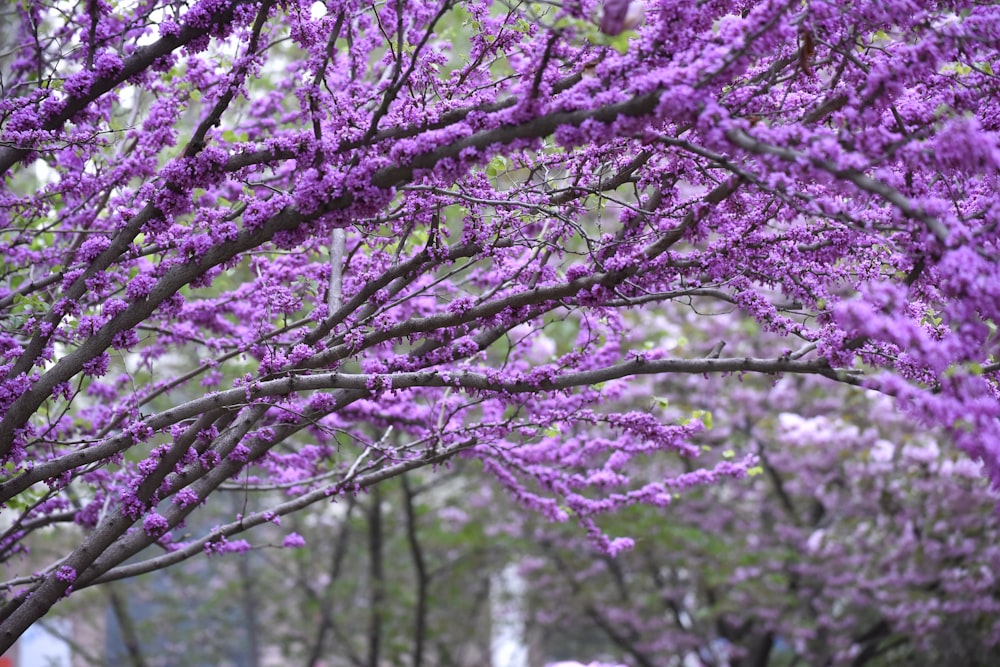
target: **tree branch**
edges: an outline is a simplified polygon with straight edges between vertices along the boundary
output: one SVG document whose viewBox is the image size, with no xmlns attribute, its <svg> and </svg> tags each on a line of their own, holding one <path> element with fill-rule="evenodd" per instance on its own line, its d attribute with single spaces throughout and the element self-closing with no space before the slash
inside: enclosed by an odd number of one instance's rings
<svg viewBox="0 0 1000 667">
<path fill-rule="evenodd" d="M 762 142 L 740 129 L 731 129 L 726 134 L 727 138 L 735 144 L 752 153 L 775 156 L 787 162 L 796 163 L 806 162 L 824 171 L 841 180 L 851 182 L 861 190 L 877 196 L 899 209 L 904 215 L 924 224 L 940 243 L 947 247 L 948 243 L 949 231 L 937 217 L 928 214 L 917 207 L 904 195 L 884 182 L 874 179 L 853 168 L 844 168 L 831 161 L 818 158 L 799 151 Z"/>
</svg>

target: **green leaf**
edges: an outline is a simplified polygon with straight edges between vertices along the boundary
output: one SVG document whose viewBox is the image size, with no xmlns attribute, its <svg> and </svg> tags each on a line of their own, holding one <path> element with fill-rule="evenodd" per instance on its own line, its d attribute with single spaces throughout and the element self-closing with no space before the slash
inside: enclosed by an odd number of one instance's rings
<svg viewBox="0 0 1000 667">
<path fill-rule="evenodd" d="M 609 39 L 609 45 L 621 54 L 623 55 L 627 53 L 629 49 L 629 45 L 631 38 L 637 34 L 633 31 L 625 31 Z"/>
<path fill-rule="evenodd" d="M 499 175 L 506 173 L 509 165 L 508 161 L 504 156 L 498 155 L 493 158 L 487 165 L 485 170 L 487 175 L 491 178 L 495 178 Z"/>
<path fill-rule="evenodd" d="M 701 421 L 707 430 L 711 430 L 713 427 L 712 411 L 702 410 L 695 410 L 692 414 L 692 418 Z"/>
</svg>

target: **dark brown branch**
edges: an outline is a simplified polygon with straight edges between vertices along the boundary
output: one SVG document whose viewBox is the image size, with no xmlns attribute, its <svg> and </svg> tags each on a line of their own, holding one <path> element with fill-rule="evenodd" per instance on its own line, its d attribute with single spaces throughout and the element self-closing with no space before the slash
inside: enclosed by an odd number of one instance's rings
<svg viewBox="0 0 1000 667">
<path fill-rule="evenodd" d="M 128 608 L 126 599 L 121 595 L 116 586 L 112 585 L 107 588 L 107 595 L 115 618 L 121 631 L 124 644 L 132 667 L 146 667 L 146 662 L 142 649 L 142 645 L 131 614 Z"/>
<path fill-rule="evenodd" d="M 372 382 L 387 389 L 402 389 L 416 387 L 458 387 L 475 390 L 511 393 L 535 393 L 541 391 L 556 391 L 591 385 L 635 375 L 731 373 L 751 372 L 772 375 L 787 373 L 817 375 L 854 385 L 860 384 L 854 372 L 834 369 L 823 359 L 803 361 L 784 358 L 725 357 L 720 358 L 672 359 L 647 360 L 640 358 L 599 369 L 568 373 L 537 381 L 525 379 L 498 381 L 486 374 L 470 371 L 452 372 L 436 370 L 390 373 L 382 375 L 358 374 L 333 372 L 302 376 L 296 375 L 258 383 L 249 389 L 253 398 L 287 395 L 294 392 L 330 389 L 347 389 L 371 391 Z M 243 404 L 246 400 L 246 389 L 236 388 L 196 399 L 166 412 L 185 417 L 198 414 L 207 409 Z"/>
<path fill-rule="evenodd" d="M 412 179 L 414 171 L 430 169 L 443 160 L 459 158 L 463 152 L 468 150 L 483 151 L 493 145 L 507 145 L 519 140 L 549 136 L 562 126 L 579 126 L 588 120 L 610 124 L 622 117 L 636 118 L 653 114 L 659 103 L 662 91 L 658 90 L 636 96 L 628 100 L 598 108 L 555 112 L 537 117 L 518 125 L 506 125 L 476 133 L 434 150 L 413 157 L 408 164 L 383 168 L 374 175 L 372 181 L 377 187 L 386 188 L 397 187 Z"/>
<path fill-rule="evenodd" d="M 382 624 L 385 601 L 385 590 L 381 493 L 381 485 L 376 485 L 371 488 L 371 500 L 368 514 L 369 600 L 367 646 L 367 667 L 379 667 L 382 631 Z"/>
<path fill-rule="evenodd" d="M 216 102 L 212 110 L 202 121 L 193 134 L 183 152 L 184 157 L 192 158 L 198 154 L 204 146 L 205 137 L 210 129 L 219 124 L 222 115 L 232 101 L 238 89 L 238 80 L 246 76 L 248 65 L 245 61 L 238 71 L 234 71 L 234 79 L 223 92 Z M 260 7 L 252 29 L 252 33 L 246 49 L 247 58 L 252 57 L 256 50 L 260 35 L 271 8 L 273 7 L 275 0 L 266 0 Z"/>
<path fill-rule="evenodd" d="M 414 570 L 416 585 L 416 608 L 414 614 L 414 633 L 412 655 L 412 667 L 422 667 L 426 634 L 429 578 L 421 544 L 418 537 L 417 518 L 414 503 L 415 494 L 409 484 L 407 475 L 401 475 L 401 482 L 405 515 L 406 537 Z"/>
</svg>

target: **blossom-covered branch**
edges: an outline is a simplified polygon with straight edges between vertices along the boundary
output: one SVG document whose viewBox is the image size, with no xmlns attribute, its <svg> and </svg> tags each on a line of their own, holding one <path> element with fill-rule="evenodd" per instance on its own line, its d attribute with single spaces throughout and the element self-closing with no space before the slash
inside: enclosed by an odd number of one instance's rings
<svg viewBox="0 0 1000 667">
<path fill-rule="evenodd" d="M 698 466 L 693 439 L 712 424 L 702 410 L 682 414 L 635 399 L 648 382 L 669 376 L 798 374 L 878 389 L 926 424 L 939 425 L 1000 484 L 997 323 L 1000 318 L 996 176 L 1000 167 L 997 6 L 977 2 L 957 12 L 929 2 L 852 2 L 846 9 L 815 3 L 646 3 L 644 24 L 634 3 L 496 4 L 483 0 L 401 0 L 397 3 L 143 0 L 138 3 L 23 3 L 16 8 L 15 47 L 1 58 L 4 91 L 0 114 L 0 496 L 6 504 L 0 559 L 13 564 L 45 526 L 74 522 L 83 536 L 40 576 L 12 570 L 0 616 L 0 651 L 72 589 L 183 561 L 200 549 L 237 550 L 223 540 L 266 521 L 239 516 L 182 541 L 182 525 L 204 515 L 235 477 L 280 513 L 458 457 L 474 461 L 522 506 L 552 521 L 573 520 L 597 548 L 616 554 L 632 543 L 602 529 L 603 516 L 633 505 L 665 506 L 681 490 L 742 477 L 756 454 Z M 647 458 L 682 456 L 692 470 L 659 479 L 644 478 Z M 675 324 L 708 325 L 720 316 L 731 324 L 708 344 L 692 345 Z M 124 563 L 154 544 L 168 552 L 135 566 Z M 391 446 L 379 440 L 390 428 L 400 440 Z"/>
</svg>

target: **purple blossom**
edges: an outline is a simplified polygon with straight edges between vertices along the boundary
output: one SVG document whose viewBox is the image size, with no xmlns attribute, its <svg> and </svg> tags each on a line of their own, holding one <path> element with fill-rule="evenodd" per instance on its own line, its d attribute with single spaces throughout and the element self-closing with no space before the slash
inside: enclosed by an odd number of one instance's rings
<svg viewBox="0 0 1000 667">
<path fill-rule="evenodd" d="M 226 537 L 222 537 L 216 540 L 206 543 L 204 549 L 205 553 L 210 556 L 231 553 L 245 553 L 251 550 L 251 545 L 246 540 L 239 540 L 229 541 Z"/>
<path fill-rule="evenodd" d="M 159 537 L 165 533 L 169 528 L 169 523 L 166 518 L 154 512 L 146 515 L 143 519 L 143 528 L 147 535 L 154 537 Z"/>
<path fill-rule="evenodd" d="M 306 540 L 299 534 L 294 532 L 286 535 L 282 543 L 282 547 L 287 548 L 300 548 L 306 546 Z"/>
<path fill-rule="evenodd" d="M 186 488 L 176 492 L 172 502 L 182 508 L 197 504 L 199 503 L 199 499 L 196 493 L 192 489 Z"/>
</svg>

